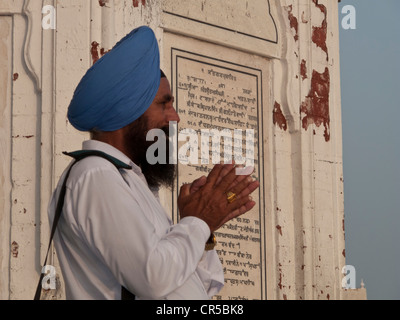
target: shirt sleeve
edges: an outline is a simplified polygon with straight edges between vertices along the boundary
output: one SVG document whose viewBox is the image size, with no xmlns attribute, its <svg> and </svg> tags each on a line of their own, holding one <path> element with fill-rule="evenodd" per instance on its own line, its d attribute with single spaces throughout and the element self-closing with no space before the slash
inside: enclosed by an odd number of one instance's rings
<svg viewBox="0 0 400 320">
<path fill-rule="evenodd" d="M 198 265 L 197 270 L 196 270 L 207 292 L 210 299 L 219 292 L 223 288 L 224 284 L 224 274 L 222 266 L 218 256 L 215 250 L 205 251 L 201 260 Z"/>
<path fill-rule="evenodd" d="M 196 270 L 203 285 L 210 299 L 219 292 L 223 288 L 224 284 L 224 274 L 221 263 L 217 254 L 215 250 L 211 250 L 209 251 L 204 251 L 201 259 L 197 266 Z M 208 235 L 207 239 L 209 238 L 210 232 L 208 225 L 204 221 L 197 218 L 188 216 L 182 219 L 180 223 L 193 222 L 197 223 L 204 228 L 204 233 Z"/>
<path fill-rule="evenodd" d="M 153 225 L 148 218 L 140 199 L 132 191 L 121 177 L 120 173 L 116 170 L 96 168 L 79 177 L 74 186 L 69 192 L 72 206 L 81 236 L 94 251 L 96 255 L 112 272 L 120 284 L 144 299 L 161 299 L 185 283 L 189 276 L 194 273 L 203 257 L 205 243 L 210 235 L 210 231 L 206 223 L 198 218 L 190 217 L 182 219 L 180 223 L 173 225 L 164 235 L 159 236 Z M 207 261 L 200 269 L 207 268 Z"/>
</svg>

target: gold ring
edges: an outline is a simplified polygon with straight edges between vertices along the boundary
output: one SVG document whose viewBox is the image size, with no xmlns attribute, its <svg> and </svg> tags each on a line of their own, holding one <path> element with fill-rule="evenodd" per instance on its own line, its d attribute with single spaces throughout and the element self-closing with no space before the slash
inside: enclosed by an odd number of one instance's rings
<svg viewBox="0 0 400 320">
<path fill-rule="evenodd" d="M 227 199 L 229 203 L 233 203 L 236 199 L 236 194 L 232 192 L 227 192 L 226 195 L 227 195 Z"/>
</svg>

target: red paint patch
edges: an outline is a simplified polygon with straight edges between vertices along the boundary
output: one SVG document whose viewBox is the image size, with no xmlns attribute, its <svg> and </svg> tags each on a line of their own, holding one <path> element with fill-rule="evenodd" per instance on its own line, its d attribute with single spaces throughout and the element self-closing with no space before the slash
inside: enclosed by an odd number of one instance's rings
<svg viewBox="0 0 400 320">
<path fill-rule="evenodd" d="M 95 41 L 93 41 L 91 47 L 91 54 L 93 62 L 94 65 L 100 58 L 106 54 L 112 50 L 105 50 L 104 48 L 100 48 L 100 51 L 99 48 L 99 43 L 98 43 Z"/>
<path fill-rule="evenodd" d="M 308 24 L 308 20 L 305 19 L 305 13 L 303 10 L 302 14 L 302 18 L 301 16 L 302 20 L 302 23 L 306 24 L 307 22 Z"/>
<path fill-rule="evenodd" d="M 15 81 L 19 78 L 19 74 L 18 73 L 14 73 L 13 76 L 13 81 Z"/>
<path fill-rule="evenodd" d="M 99 5 L 102 7 L 104 7 L 108 1 L 109 0 L 99 0 Z"/>
<path fill-rule="evenodd" d="M 279 232 L 282 237 L 282 227 L 279 225 L 277 225 L 276 228 Z"/>
<path fill-rule="evenodd" d="M 275 102 L 274 106 L 273 115 L 273 121 L 274 125 L 278 125 L 280 129 L 287 130 L 287 121 L 281 109 L 281 107 L 279 103 Z"/>
<path fill-rule="evenodd" d="M 298 34 L 298 21 L 296 17 L 292 14 L 293 8 L 293 6 L 291 5 L 287 7 L 288 12 L 288 16 L 290 24 L 290 27 L 294 29 L 295 31 L 295 33 L 294 40 L 297 41 L 299 37 Z"/>
<path fill-rule="evenodd" d="M 305 80 L 307 77 L 307 72 L 306 61 L 303 59 L 300 66 L 300 73 L 302 77 L 302 80 Z"/>
<path fill-rule="evenodd" d="M 325 128 L 324 136 L 327 143 L 330 139 L 330 121 L 329 104 L 330 82 L 330 77 L 329 70 L 326 66 L 324 73 L 318 73 L 317 71 L 313 70 L 311 82 L 311 88 L 306 100 L 302 103 L 301 107 L 300 112 L 306 114 L 302 119 L 302 127 L 307 131 L 309 124 L 315 124 L 318 128 L 322 123 Z"/>
<path fill-rule="evenodd" d="M 133 5 L 134 7 L 138 7 L 139 5 L 139 0 L 133 0 Z M 146 6 L 146 0 L 142 0 L 140 1 L 142 5 L 142 6 Z"/>
<path fill-rule="evenodd" d="M 19 246 L 17 242 L 13 241 L 11 245 L 11 252 L 13 257 L 16 258 L 18 257 L 18 254 Z"/>
<path fill-rule="evenodd" d="M 98 43 L 95 41 L 93 41 L 91 45 L 91 53 L 93 64 L 95 64 L 99 59 L 99 53 L 98 51 L 99 43 Z"/>
<path fill-rule="evenodd" d="M 100 51 L 101 56 L 103 56 L 109 52 L 111 51 L 111 49 L 106 51 L 104 48 L 101 48 Z"/>
<path fill-rule="evenodd" d="M 327 62 L 329 58 L 328 51 L 328 50 L 326 42 L 327 38 L 327 9 L 324 5 L 320 4 L 318 4 L 318 0 L 313 0 L 313 2 L 321 11 L 324 15 L 324 19 L 322 23 L 321 27 L 317 27 L 313 26 L 313 28 L 312 41 L 326 53 L 327 57 Z"/>
</svg>

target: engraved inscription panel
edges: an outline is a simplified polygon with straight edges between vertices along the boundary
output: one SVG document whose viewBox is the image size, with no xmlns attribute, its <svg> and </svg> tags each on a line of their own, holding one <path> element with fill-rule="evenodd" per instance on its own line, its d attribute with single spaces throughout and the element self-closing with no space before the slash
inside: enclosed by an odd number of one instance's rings
<svg viewBox="0 0 400 320">
<path fill-rule="evenodd" d="M 176 108 L 181 120 L 178 126 L 179 137 L 177 154 L 178 166 L 177 189 L 184 183 L 189 183 L 203 175 L 208 175 L 215 163 L 234 159 L 236 163 L 250 164 L 255 167 L 254 177 L 260 181 L 262 166 L 259 161 L 261 134 L 260 129 L 262 106 L 261 71 L 247 67 L 175 49 L 172 49 L 172 86 L 176 101 Z M 263 199 L 259 189 L 252 195 L 257 204 L 250 212 L 227 223 L 215 233 L 218 243 L 216 249 L 224 268 L 225 278 L 225 288 L 214 298 L 219 299 L 264 299 L 265 268 L 263 248 Z M 197 142 L 193 142 L 181 133 L 189 131 L 197 135 Z M 178 214 L 175 210 L 175 221 Z"/>
</svg>

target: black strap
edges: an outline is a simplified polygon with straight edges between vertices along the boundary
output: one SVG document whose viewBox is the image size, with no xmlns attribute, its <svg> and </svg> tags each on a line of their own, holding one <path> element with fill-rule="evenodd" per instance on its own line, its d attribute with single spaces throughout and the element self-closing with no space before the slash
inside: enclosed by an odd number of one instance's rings
<svg viewBox="0 0 400 320">
<path fill-rule="evenodd" d="M 59 220 L 62 212 L 66 190 L 66 186 L 67 180 L 70 174 L 71 170 L 76 163 L 85 158 L 91 156 L 96 156 L 101 157 L 109 161 L 118 169 L 132 169 L 132 167 L 117 159 L 103 152 L 95 150 L 80 150 L 72 153 L 62 152 L 66 155 L 71 157 L 75 159 L 75 160 L 68 170 L 67 172 L 61 188 L 59 197 L 57 201 L 56 209 L 52 226 L 49 243 L 44 263 L 44 266 L 46 266 L 49 252 L 51 247 L 51 245 L 56 229 Z M 121 286 L 121 300 L 135 300 L 135 295 L 130 292 L 125 288 Z M 35 295 L 34 300 L 40 300 L 42 289 L 42 281 L 44 277 L 44 273 L 41 273 Z"/>
</svg>

